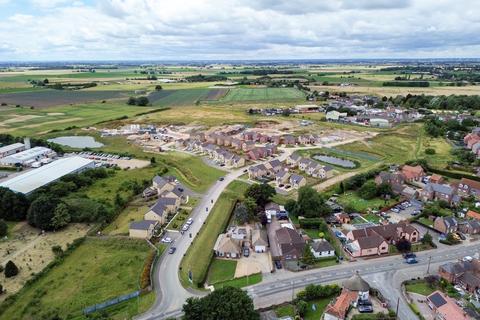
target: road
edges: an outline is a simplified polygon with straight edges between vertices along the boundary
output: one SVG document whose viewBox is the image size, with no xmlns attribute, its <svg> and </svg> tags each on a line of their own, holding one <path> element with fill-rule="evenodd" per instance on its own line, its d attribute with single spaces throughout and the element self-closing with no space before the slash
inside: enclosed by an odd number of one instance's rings
<svg viewBox="0 0 480 320">
<path fill-rule="evenodd" d="M 177 248 L 175 255 L 164 254 L 158 261 L 154 268 L 153 275 L 154 286 L 157 294 L 155 303 L 150 310 L 143 314 L 136 317 L 134 319 L 142 320 L 165 319 L 163 318 L 178 317 L 181 313 L 181 308 L 187 298 L 194 296 L 201 296 L 206 293 L 190 289 L 185 289 L 182 285 L 178 276 L 178 272 L 182 258 L 206 219 L 212 208 L 221 194 L 230 183 L 240 177 L 249 166 L 239 169 L 233 170 L 226 174 L 223 181 L 217 181 L 206 193 L 198 205 L 192 212 L 191 217 L 195 220 L 190 229 L 184 236 L 177 234 L 172 237 L 176 238 L 174 246 Z M 332 147 L 365 139 L 367 137 L 360 137 L 318 146 L 298 147 L 290 148 L 278 148 L 282 152 L 276 159 L 283 161 L 294 152 L 298 150 L 312 149 L 324 147 Z M 261 163 L 265 163 L 274 159 L 270 159 L 265 161 L 255 163 L 251 166 Z M 188 237 L 188 233 L 192 233 L 192 238 Z"/>
</svg>

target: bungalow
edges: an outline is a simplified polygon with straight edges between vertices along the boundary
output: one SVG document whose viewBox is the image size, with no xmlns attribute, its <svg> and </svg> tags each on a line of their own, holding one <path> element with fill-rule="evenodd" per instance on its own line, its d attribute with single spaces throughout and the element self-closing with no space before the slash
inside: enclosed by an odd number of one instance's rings
<svg viewBox="0 0 480 320">
<path fill-rule="evenodd" d="M 462 309 L 455 302 L 455 301 L 444 294 L 440 291 L 437 290 L 428 296 L 426 300 L 428 305 L 433 311 L 435 315 L 435 319 L 450 320 L 468 320 L 469 318 Z"/>
<path fill-rule="evenodd" d="M 306 244 L 304 239 L 294 230 L 286 227 L 282 227 L 275 231 L 275 235 L 281 256 L 281 259 L 286 260 L 297 260 L 301 258 Z"/>
<path fill-rule="evenodd" d="M 256 229 L 252 231 L 252 239 L 251 243 L 252 247 L 253 250 L 258 253 L 262 253 L 267 251 L 268 243 L 267 235 L 265 231 L 260 229 Z"/>
<path fill-rule="evenodd" d="M 457 220 L 453 217 L 437 217 L 434 221 L 433 225 L 434 229 L 444 234 L 452 233 L 457 231 L 458 229 L 458 224 Z"/>
<path fill-rule="evenodd" d="M 217 239 L 213 249 L 215 255 L 219 257 L 232 258 L 241 258 L 241 247 L 239 241 L 231 238 L 228 234 L 220 234 Z"/>
<path fill-rule="evenodd" d="M 462 178 L 459 183 L 458 186 L 458 194 L 463 197 L 467 197 L 472 196 L 478 199 L 480 199 L 480 182 L 476 181 L 470 179 Z"/>
<path fill-rule="evenodd" d="M 154 220 L 144 220 L 142 221 L 135 221 L 131 223 L 130 222 L 129 231 L 129 235 L 131 238 L 150 239 L 153 235 L 154 231 L 158 224 L 158 221 Z"/>
<path fill-rule="evenodd" d="M 292 174 L 289 179 L 290 183 L 293 188 L 297 189 L 301 187 L 306 185 L 306 179 L 302 176 L 296 174 Z"/>
<path fill-rule="evenodd" d="M 315 241 L 310 245 L 310 249 L 313 255 L 317 258 L 334 257 L 335 255 L 335 250 L 331 244 L 327 241 L 323 239 L 322 240 L 316 241 Z"/>
<path fill-rule="evenodd" d="M 404 165 L 401 171 L 407 182 L 415 182 L 421 181 L 422 178 L 426 176 L 426 175 L 423 169 L 420 165 L 414 166 Z"/>
</svg>

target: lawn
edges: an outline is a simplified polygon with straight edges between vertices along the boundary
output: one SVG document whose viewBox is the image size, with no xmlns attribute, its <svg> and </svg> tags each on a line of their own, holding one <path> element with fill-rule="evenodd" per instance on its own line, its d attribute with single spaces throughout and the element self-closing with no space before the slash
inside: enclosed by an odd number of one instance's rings
<svg viewBox="0 0 480 320">
<path fill-rule="evenodd" d="M 224 287 L 229 286 L 237 288 L 241 288 L 259 283 L 262 281 L 262 276 L 261 272 L 256 274 L 251 275 L 233 279 L 222 282 L 218 282 L 214 284 L 215 289 L 218 289 Z"/>
<path fill-rule="evenodd" d="M 146 258 L 151 249 L 145 242 L 132 240 L 104 239 L 87 239 L 57 266 L 47 272 L 36 281 L 30 285 L 25 286 L 19 293 L 16 300 L 10 305 L 1 311 L 1 319 L 31 319 L 52 318 L 55 314 L 62 318 L 68 318 L 83 319 L 82 312 L 84 308 L 139 289 L 139 279 Z"/>
<path fill-rule="evenodd" d="M 432 220 L 425 217 L 420 217 L 420 218 L 416 220 L 421 223 L 429 226 L 433 226 L 433 222 Z"/>
<path fill-rule="evenodd" d="M 343 206 L 351 206 L 357 212 L 362 213 L 366 213 L 370 209 L 374 210 L 375 209 L 380 209 L 396 201 L 393 199 L 385 201 L 385 200 L 380 198 L 376 198 L 369 200 L 365 200 L 360 197 L 354 192 L 350 191 L 342 194 L 338 197 L 337 202 Z M 368 220 L 366 216 L 364 217 Z"/>
<path fill-rule="evenodd" d="M 333 297 L 331 298 L 327 298 L 308 301 L 308 306 L 307 311 L 303 318 L 305 320 L 316 320 L 320 319 L 320 318 L 328 304 L 332 301 Z M 285 304 L 274 309 L 275 313 L 276 313 L 277 317 L 284 317 L 289 316 L 293 318 L 295 317 L 295 307 L 291 304 Z M 315 305 L 315 310 L 313 310 L 313 305 Z"/>
<path fill-rule="evenodd" d="M 230 90 L 226 96 L 219 101 L 226 102 L 238 102 L 261 101 L 288 100 L 304 100 L 305 94 L 297 89 L 291 88 L 235 88 Z"/>
<path fill-rule="evenodd" d="M 134 205 L 130 204 L 116 217 L 116 219 L 109 224 L 103 231 L 103 233 L 113 235 L 129 235 L 129 226 L 132 221 L 138 221 L 143 220 L 144 215 L 149 209 L 149 207 L 145 205 Z"/>
<path fill-rule="evenodd" d="M 182 282 L 184 286 L 189 286 L 188 275 L 188 271 L 191 270 L 193 275 L 193 282 L 195 286 L 200 287 L 206 279 L 209 265 L 213 255 L 213 247 L 218 235 L 224 231 L 229 221 L 231 212 L 236 202 L 242 195 L 248 186 L 245 182 L 233 181 L 221 195 L 215 204 L 206 221 L 182 260 L 179 272 Z"/>
<path fill-rule="evenodd" d="M 434 292 L 436 290 L 435 289 L 430 287 L 425 281 L 419 281 L 421 282 L 410 283 L 405 285 L 406 289 L 407 292 L 411 292 L 427 296 Z"/>
<path fill-rule="evenodd" d="M 208 276 L 208 283 L 213 284 L 233 279 L 234 277 L 237 264 L 237 261 L 233 260 L 229 260 L 219 259 L 214 258 L 211 263 Z"/>
</svg>

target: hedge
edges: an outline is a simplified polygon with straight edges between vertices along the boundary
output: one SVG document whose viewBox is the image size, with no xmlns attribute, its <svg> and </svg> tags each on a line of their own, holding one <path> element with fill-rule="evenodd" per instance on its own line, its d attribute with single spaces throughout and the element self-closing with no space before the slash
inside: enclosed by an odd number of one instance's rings
<svg viewBox="0 0 480 320">
<path fill-rule="evenodd" d="M 445 170 L 431 167 L 427 165 L 427 171 L 445 176 L 451 178 L 456 179 L 460 179 L 465 178 L 480 182 L 480 177 L 473 175 Z"/>
</svg>

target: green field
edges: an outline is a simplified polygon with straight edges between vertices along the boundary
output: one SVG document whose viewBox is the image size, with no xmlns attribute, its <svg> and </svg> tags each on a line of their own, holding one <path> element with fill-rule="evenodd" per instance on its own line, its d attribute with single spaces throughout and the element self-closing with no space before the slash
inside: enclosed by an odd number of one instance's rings
<svg viewBox="0 0 480 320">
<path fill-rule="evenodd" d="M 128 205 L 116 218 L 116 219 L 109 224 L 103 231 L 103 233 L 111 235 L 129 235 L 129 226 L 132 221 L 138 221 L 143 220 L 144 214 L 149 211 L 149 207 L 145 205 L 141 206 L 135 205 Z"/>
<path fill-rule="evenodd" d="M 421 281 L 421 282 L 410 283 L 405 285 L 406 290 L 407 292 L 411 292 L 427 296 L 434 292 L 436 290 L 435 289 L 430 287 L 425 281 Z"/>
<path fill-rule="evenodd" d="M 257 273 L 251 275 L 224 281 L 222 282 L 218 282 L 214 284 L 215 289 L 217 289 L 229 286 L 239 288 L 241 288 L 259 283 L 262 281 L 262 275 L 261 273 Z"/>
<path fill-rule="evenodd" d="M 129 106 L 122 103 L 109 103 L 95 103 L 70 106 L 63 106 L 46 108 L 32 109 L 24 107 L 19 108 L 5 107 L 0 107 L 0 133 L 8 133 L 21 136 L 28 135 L 42 134 L 52 130 L 62 130 L 69 127 L 75 126 L 79 127 L 92 125 L 103 121 L 112 120 L 125 116 L 131 117 L 154 109 L 143 107 Z"/>
<path fill-rule="evenodd" d="M 375 210 L 376 209 L 380 209 L 396 201 L 392 199 L 387 201 L 383 200 L 385 199 L 375 198 L 370 200 L 366 200 L 361 198 L 354 192 L 348 192 L 340 195 L 337 200 L 340 205 L 345 206 L 350 206 L 354 208 L 356 212 L 365 213 L 369 209 Z M 369 220 L 366 216 L 365 218 Z"/>
<path fill-rule="evenodd" d="M 77 319 L 84 319 L 82 312 L 83 308 L 139 289 L 139 280 L 146 256 L 151 249 L 146 243 L 142 241 L 111 239 L 88 239 L 66 257 L 62 263 L 49 271 L 32 284 L 24 287 L 19 293 L 16 300 L 8 307 L 0 312 L 0 319 L 49 319 L 56 315 L 62 318 Z"/>
<path fill-rule="evenodd" d="M 261 101 L 289 100 L 305 100 L 305 94 L 297 89 L 291 88 L 235 88 L 230 90 L 228 94 L 220 101 L 225 102 L 238 102 Z"/>
<path fill-rule="evenodd" d="M 193 284 L 198 287 L 201 286 L 206 279 L 209 265 L 213 255 L 213 247 L 218 236 L 226 227 L 230 218 L 230 214 L 236 201 L 240 198 L 248 186 L 245 182 L 233 181 L 221 195 L 215 204 L 204 225 L 188 250 L 181 263 L 179 272 L 181 280 L 184 286 L 189 286 L 188 275 L 188 271 L 191 270 L 193 275 Z"/>
<path fill-rule="evenodd" d="M 202 88 L 196 88 L 192 89 L 172 90 L 163 90 L 157 93 L 157 91 L 149 96 L 149 99 L 153 99 L 152 104 L 156 106 L 169 107 L 181 106 L 190 105 L 194 105 L 202 100 L 206 99 L 210 89 Z"/>
</svg>

